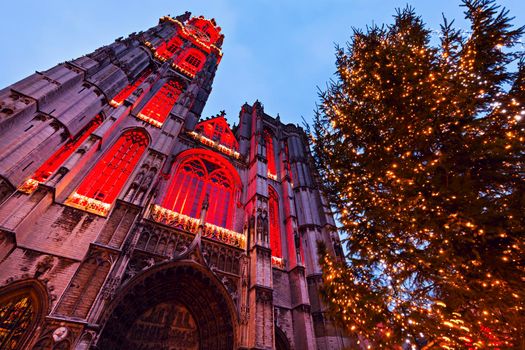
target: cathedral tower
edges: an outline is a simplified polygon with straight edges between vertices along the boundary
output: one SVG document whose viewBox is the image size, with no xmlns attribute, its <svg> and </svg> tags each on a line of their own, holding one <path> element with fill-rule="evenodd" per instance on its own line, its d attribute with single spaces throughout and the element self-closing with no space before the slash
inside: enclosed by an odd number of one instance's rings
<svg viewBox="0 0 525 350">
<path fill-rule="evenodd" d="M 223 36 L 215 21 L 186 14 L 176 17 L 162 17 L 157 26 L 112 43 L 87 55 L 34 74 L 0 91 L 0 349 L 341 349 L 348 341 L 325 317 L 317 289 L 321 281 L 315 242 L 324 240 L 336 255 L 342 256 L 334 221 L 317 185 L 303 129 L 267 115 L 260 101 L 242 106 L 238 125 L 231 128 L 223 114 L 202 120 L 200 116 L 211 90 L 215 73 L 221 59 Z"/>
</svg>

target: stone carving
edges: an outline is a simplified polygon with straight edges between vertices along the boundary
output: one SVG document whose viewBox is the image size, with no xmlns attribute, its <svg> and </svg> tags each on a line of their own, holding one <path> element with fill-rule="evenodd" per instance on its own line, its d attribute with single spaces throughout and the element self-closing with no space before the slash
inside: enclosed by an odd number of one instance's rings
<svg viewBox="0 0 525 350">
<path fill-rule="evenodd" d="M 34 276 L 35 278 L 39 278 L 42 276 L 53 267 L 54 263 L 54 261 L 53 257 L 48 255 L 38 262 L 36 266 L 36 270 Z"/>
<path fill-rule="evenodd" d="M 69 331 L 67 327 L 63 326 L 61 326 L 54 330 L 53 334 L 52 335 L 54 342 L 59 342 L 65 339 L 68 335 Z"/>
<path fill-rule="evenodd" d="M 301 257 L 300 256 L 300 236 L 298 232 L 299 231 L 294 231 L 294 240 L 295 250 L 298 261 L 300 261 Z"/>
<path fill-rule="evenodd" d="M 153 266 L 155 263 L 155 259 L 151 257 L 145 260 L 145 264 L 143 268 L 142 267 L 142 271 L 146 270 Z"/>
<path fill-rule="evenodd" d="M 257 225 L 257 233 L 258 239 L 265 243 L 269 243 L 268 228 L 268 213 L 265 207 L 264 209 L 260 210 L 261 209 L 258 210 Z"/>
</svg>

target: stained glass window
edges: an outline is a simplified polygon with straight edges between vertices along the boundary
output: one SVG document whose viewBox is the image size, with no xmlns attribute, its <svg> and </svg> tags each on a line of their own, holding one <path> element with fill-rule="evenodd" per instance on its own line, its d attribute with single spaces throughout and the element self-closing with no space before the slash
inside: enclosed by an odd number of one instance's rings
<svg viewBox="0 0 525 350">
<path fill-rule="evenodd" d="M 175 104 L 183 88 L 182 84 L 174 80 L 170 80 L 165 83 L 147 103 L 138 115 L 139 118 L 157 127 L 161 127 L 166 119 L 169 113 Z"/>
<path fill-rule="evenodd" d="M 205 54 L 198 50 L 199 49 L 191 48 L 185 51 L 181 56 L 181 58 L 177 63 L 178 66 L 188 72 L 194 75 L 202 68 L 206 59 Z"/>
<path fill-rule="evenodd" d="M 144 81 L 150 74 L 151 70 L 148 68 L 140 75 L 134 83 L 128 85 L 123 89 L 114 97 L 113 98 L 110 103 L 112 106 L 117 107 L 122 104 L 124 100 L 128 98 Z"/>
<path fill-rule="evenodd" d="M 281 257 L 282 255 L 280 226 L 278 196 L 275 190 L 270 186 L 268 187 L 269 197 L 269 213 L 270 235 L 270 244 L 272 256 Z"/>
<path fill-rule="evenodd" d="M 164 42 L 160 45 L 156 51 L 157 56 L 158 56 L 165 60 L 171 58 L 177 49 L 182 46 L 183 42 L 182 41 L 178 36 L 175 36 L 167 42 Z"/>
<path fill-rule="evenodd" d="M 268 177 L 273 178 L 271 179 L 276 179 L 276 166 L 274 148 L 273 140 L 273 136 L 269 131 L 265 129 L 264 132 L 264 139 L 266 147 L 266 156 L 268 164 Z"/>
<path fill-rule="evenodd" d="M 7 349 L 5 350 L 17 349 L 28 331 L 34 318 L 33 305 L 32 300 L 28 295 L 18 296 L 0 305 L 0 349 Z"/>
<path fill-rule="evenodd" d="M 216 159 L 204 156 L 190 157 L 179 164 L 173 178 L 170 183 L 164 199 L 161 205 L 165 208 L 195 218 L 199 218 L 201 208 L 206 194 L 209 196 L 209 205 L 206 217 L 206 222 L 219 226 L 231 229 L 233 222 L 234 198 L 235 188 L 229 171 Z"/>
<path fill-rule="evenodd" d="M 128 178 L 134 169 L 141 156 L 149 143 L 147 135 L 141 130 L 133 129 L 122 134 L 112 147 L 104 154 L 102 158 L 87 175 L 82 182 L 75 193 L 68 200 L 68 204 L 100 214 L 106 215 L 110 206 L 117 197 Z"/>
<path fill-rule="evenodd" d="M 24 192 L 29 193 L 33 192 L 37 188 L 38 184 L 46 181 L 64 162 L 88 137 L 94 131 L 102 124 L 102 117 L 98 115 L 90 121 L 78 134 L 68 141 L 61 147 L 37 169 L 32 177 L 25 182 L 19 189 Z"/>
</svg>

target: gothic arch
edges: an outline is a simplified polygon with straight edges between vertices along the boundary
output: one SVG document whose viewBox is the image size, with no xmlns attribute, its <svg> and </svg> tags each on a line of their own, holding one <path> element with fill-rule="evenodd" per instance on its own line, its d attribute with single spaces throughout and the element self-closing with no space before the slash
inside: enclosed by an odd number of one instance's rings
<svg viewBox="0 0 525 350">
<path fill-rule="evenodd" d="M 171 171 L 172 175 L 164 195 L 159 202 L 163 208 L 195 218 L 199 218 L 202 204 L 206 195 L 208 195 L 209 205 L 206 221 L 212 224 L 230 229 L 234 226 L 235 206 L 239 201 L 241 190 L 241 183 L 239 175 L 230 162 L 220 155 L 212 151 L 203 149 L 192 149 L 180 153 Z"/>
<path fill-rule="evenodd" d="M 46 287 L 39 281 L 35 279 L 28 279 L 15 282 L 0 289 L 0 348 L 10 350 L 25 349 L 32 338 L 35 338 L 35 330 L 43 321 L 49 310 L 49 301 Z"/>
<path fill-rule="evenodd" d="M 266 148 L 266 152 L 267 166 L 268 177 L 277 180 L 277 162 L 276 157 L 277 153 L 275 151 L 276 141 L 275 143 L 276 138 L 272 130 L 266 127 L 265 127 L 263 131 L 264 144 Z"/>
<path fill-rule="evenodd" d="M 110 208 L 118 197 L 146 151 L 151 141 L 150 135 L 142 128 L 130 128 L 122 131 L 118 138 L 101 154 L 97 161 L 82 180 L 77 188 L 66 201 L 69 205 L 101 215 L 107 215 Z"/>
<path fill-rule="evenodd" d="M 157 82 L 158 87 L 155 91 L 151 90 L 149 99 L 147 101 L 140 109 L 140 111 L 137 115 L 138 118 L 145 121 L 154 126 L 160 128 L 166 120 L 179 97 L 184 89 L 184 85 L 179 78 L 173 77 L 168 78 L 163 78 Z"/>
<path fill-rule="evenodd" d="M 167 317 L 161 318 L 163 323 L 159 323 L 159 328 L 137 326 L 145 316 L 151 315 L 151 310 L 163 305 L 176 305 L 186 309 L 196 329 L 197 348 L 204 350 L 211 349 L 218 350 L 235 348 L 237 339 L 238 318 L 234 303 L 225 288 L 215 275 L 201 265 L 189 260 L 185 260 L 177 262 L 170 261 L 156 265 L 133 278 L 123 286 L 107 309 L 102 317 L 101 323 L 104 327 L 99 338 L 97 346 L 102 349 L 111 350 L 133 348 L 154 340 L 146 334 L 150 331 L 169 330 L 174 326 L 173 319 L 166 321 Z M 178 340 L 165 333 L 163 339 L 168 342 Z"/>
<path fill-rule="evenodd" d="M 275 349 L 278 350 L 290 350 L 291 348 L 290 343 L 287 336 L 286 335 L 280 328 L 275 325 Z"/>
</svg>

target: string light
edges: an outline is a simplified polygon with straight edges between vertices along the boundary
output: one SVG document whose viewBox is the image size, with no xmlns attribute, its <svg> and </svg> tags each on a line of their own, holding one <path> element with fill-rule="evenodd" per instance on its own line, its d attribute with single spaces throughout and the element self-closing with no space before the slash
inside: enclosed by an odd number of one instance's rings
<svg viewBox="0 0 525 350">
<path fill-rule="evenodd" d="M 337 209 L 342 227 L 347 233 L 347 266 L 332 260 L 322 244 L 319 249 L 324 281 L 322 290 L 331 316 L 364 344 L 373 348 L 390 348 L 404 344 L 419 349 L 424 347 L 449 348 L 519 347 L 525 321 L 524 250 L 523 197 L 525 140 L 525 126 L 522 119 L 525 114 L 525 67 L 520 62 L 517 74 L 507 71 L 518 54 L 510 51 L 520 45 L 523 28 L 512 29 L 504 12 L 501 16 L 490 0 L 468 0 L 464 4 L 473 28 L 469 34 L 460 33 L 445 22 L 442 28 L 439 47 L 430 46 L 431 33 L 411 9 L 402 10 L 395 17 L 395 23 L 388 27 L 372 27 L 366 32 L 356 31 L 348 50 L 337 48 L 337 80 L 323 93 L 315 122 L 312 143 L 322 182 Z"/>
</svg>

